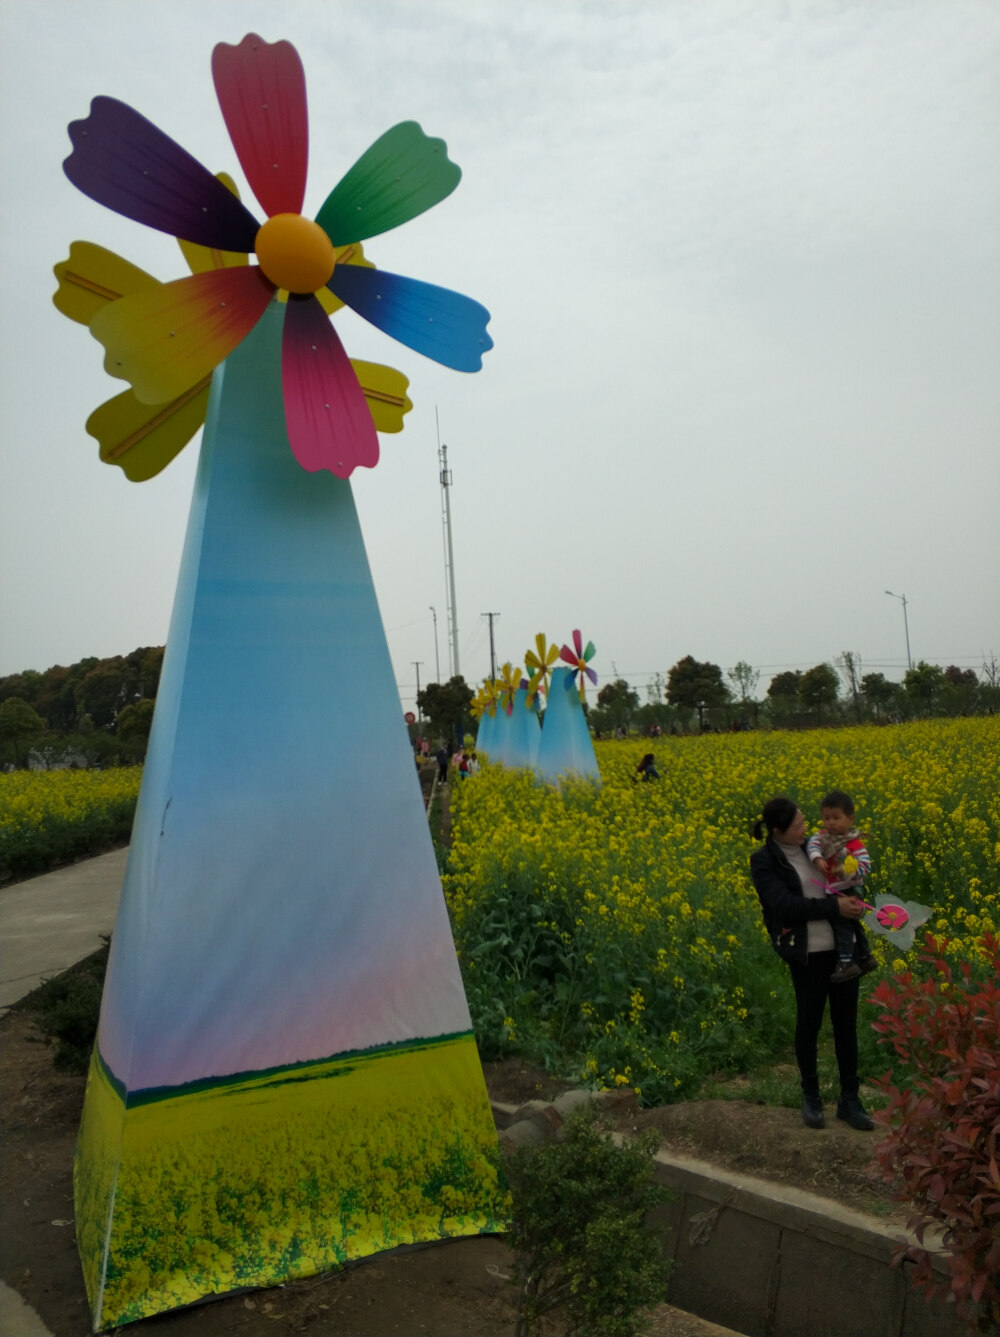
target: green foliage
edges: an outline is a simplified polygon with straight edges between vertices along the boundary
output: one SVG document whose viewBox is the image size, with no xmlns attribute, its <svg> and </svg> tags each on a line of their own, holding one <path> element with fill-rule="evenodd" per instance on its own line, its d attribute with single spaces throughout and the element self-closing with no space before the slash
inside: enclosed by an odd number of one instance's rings
<svg viewBox="0 0 1000 1337">
<path fill-rule="evenodd" d="M 802 704 L 807 710 L 815 712 L 819 720 L 823 720 L 825 708 L 828 712 L 836 703 L 839 692 L 839 680 L 836 672 L 829 664 L 823 663 L 815 666 L 803 673 L 799 685 L 799 698 Z"/>
<path fill-rule="evenodd" d="M 954 1299 L 960 1312 L 978 1331 L 993 1332 L 1000 1321 L 1000 999 L 1000 944 L 991 932 L 982 936 L 987 955 L 986 971 L 979 979 L 968 962 L 963 962 L 957 977 L 942 954 L 945 944 L 927 933 L 922 957 L 936 975 L 919 983 L 909 971 L 882 982 L 871 997 L 884 1011 L 874 1026 L 902 1063 L 906 1085 L 901 1087 L 892 1071 L 879 1082 L 890 1102 L 878 1119 L 889 1131 L 876 1151 L 887 1181 L 899 1183 L 898 1198 L 916 1209 L 909 1223 L 920 1244 L 898 1249 L 896 1262 L 907 1256 L 917 1261 L 912 1279 L 928 1296 Z M 950 1282 L 936 1283 L 923 1235 L 929 1228 L 943 1229 L 944 1252 L 951 1274 Z"/>
<path fill-rule="evenodd" d="M 783 671 L 773 676 L 767 691 L 767 697 L 772 698 L 783 698 L 793 702 L 798 700 L 801 677 L 800 671 Z"/>
<path fill-rule="evenodd" d="M 473 693 L 461 675 L 455 675 L 446 684 L 430 683 L 418 693 L 417 702 L 420 709 L 430 722 L 433 729 L 442 737 L 460 739 L 472 724 L 470 709 L 473 699 Z"/>
<path fill-rule="evenodd" d="M 882 710 L 886 709 L 894 700 L 897 690 L 896 684 L 890 683 L 880 671 L 863 675 L 860 682 L 860 690 L 865 702 L 873 708 L 876 720 L 880 719 Z"/>
<path fill-rule="evenodd" d="M 54 1066 L 65 1072 L 86 1073 L 96 1037 L 104 979 L 109 952 L 110 938 L 104 937 L 103 947 L 67 971 L 43 984 L 24 999 L 22 1006 L 32 1013 L 35 1023 L 48 1042 L 55 1045 Z"/>
<path fill-rule="evenodd" d="M 669 670 L 667 682 L 667 699 L 670 704 L 698 712 L 699 727 L 704 727 L 704 709 L 723 706 L 730 700 L 730 692 L 724 681 L 721 668 L 713 663 L 697 661 L 689 655 L 680 660 Z"/>
<path fill-rule="evenodd" d="M 597 694 L 597 707 L 590 710 L 589 723 L 595 730 L 606 731 L 621 729 L 628 731 L 639 704 L 639 695 L 624 679 L 618 679 L 604 685 Z"/>
<path fill-rule="evenodd" d="M 0 706 L 0 761 L 12 763 L 17 767 L 26 767 L 32 742 L 44 732 L 45 722 L 25 700 L 15 695 L 4 700 Z"/>
<path fill-rule="evenodd" d="M 911 700 L 917 713 L 927 715 L 932 714 L 946 684 L 945 674 L 940 667 L 921 660 L 904 674 L 903 687 L 907 697 Z"/>
<path fill-rule="evenodd" d="M 536 1147 L 519 1147 L 506 1157 L 506 1173 L 513 1200 L 513 1219 L 507 1237 L 515 1256 L 515 1282 L 518 1287 L 518 1319 L 514 1337 L 534 1337 L 544 1317 L 557 1312 L 567 1335 L 586 1334 L 590 1337 L 629 1337 L 641 1330 L 641 1311 L 663 1300 L 671 1264 L 664 1257 L 661 1238 L 649 1221 L 650 1213 L 672 1195 L 653 1181 L 656 1134 L 617 1145 L 590 1105 L 584 1107 L 567 1119 L 563 1139 Z"/>
</svg>

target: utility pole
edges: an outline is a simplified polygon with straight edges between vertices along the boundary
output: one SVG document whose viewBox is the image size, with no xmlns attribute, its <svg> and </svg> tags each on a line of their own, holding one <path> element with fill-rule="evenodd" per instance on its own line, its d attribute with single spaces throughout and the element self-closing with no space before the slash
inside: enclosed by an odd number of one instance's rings
<svg viewBox="0 0 1000 1337">
<path fill-rule="evenodd" d="M 419 701 L 419 697 L 421 689 L 420 684 L 420 679 L 419 668 L 423 665 L 423 661 L 412 661 L 416 670 L 416 683 L 417 701 L 418 719 L 422 720 L 422 712 Z"/>
<path fill-rule="evenodd" d="M 496 681 L 496 664 L 494 634 L 494 619 L 500 616 L 500 612 L 486 612 L 481 615 L 485 617 L 489 620 L 490 653 L 491 671 L 491 681 Z"/>
<path fill-rule="evenodd" d="M 908 602 L 905 594 L 898 595 L 886 589 L 885 593 L 891 597 L 901 600 L 903 609 L 904 621 L 904 626 L 906 638 L 907 657 L 908 669 L 912 669 L 912 662 L 910 652 L 910 645 L 908 631 L 907 604 Z"/>
<path fill-rule="evenodd" d="M 447 465 L 447 446 L 441 444 L 437 406 L 435 412 L 438 446 L 439 468 L 439 478 L 442 494 L 442 519 L 444 536 L 445 568 L 447 587 L 451 677 L 460 674 L 453 546 L 449 489 L 452 484 L 452 475 Z"/>
<path fill-rule="evenodd" d="M 436 610 L 434 606 L 429 606 L 433 619 L 435 651 L 436 675 L 436 681 L 440 684 L 440 666 L 438 642 L 437 621 Z"/>
</svg>

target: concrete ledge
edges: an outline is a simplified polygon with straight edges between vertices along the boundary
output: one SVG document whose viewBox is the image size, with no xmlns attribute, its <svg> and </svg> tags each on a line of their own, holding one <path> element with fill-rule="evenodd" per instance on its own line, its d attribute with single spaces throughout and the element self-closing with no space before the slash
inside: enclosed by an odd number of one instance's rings
<svg viewBox="0 0 1000 1337">
<path fill-rule="evenodd" d="M 968 1329 L 957 1319 L 953 1306 L 927 1304 L 910 1283 L 905 1271 L 891 1265 L 892 1255 L 907 1233 L 900 1228 L 798 1189 L 739 1174 L 690 1157 L 661 1152 L 656 1157 L 656 1179 L 677 1196 L 661 1210 L 657 1223 L 665 1230 L 666 1250 L 674 1262 L 668 1302 L 700 1317 L 753 1337 L 968 1337 Z M 528 1121 L 538 1129 L 542 1102 L 532 1102 L 531 1110 L 493 1102 L 497 1127 L 514 1131 Z M 943 1259 L 940 1264 L 942 1279 L 948 1275 Z"/>
</svg>

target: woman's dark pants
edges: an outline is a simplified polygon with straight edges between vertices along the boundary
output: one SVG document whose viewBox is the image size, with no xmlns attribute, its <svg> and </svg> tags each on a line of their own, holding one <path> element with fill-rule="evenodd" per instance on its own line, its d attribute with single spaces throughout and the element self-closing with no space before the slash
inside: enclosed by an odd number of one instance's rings
<svg viewBox="0 0 1000 1337">
<path fill-rule="evenodd" d="M 837 967 L 837 953 L 833 951 L 809 953 L 806 965 L 788 961 L 796 999 L 795 1051 L 804 1095 L 818 1096 L 817 1045 L 819 1032 L 828 998 L 842 1095 L 856 1096 L 859 1088 L 858 1069 L 857 1017 L 860 980 L 855 979 L 839 984 L 830 984 L 830 975 Z"/>
</svg>

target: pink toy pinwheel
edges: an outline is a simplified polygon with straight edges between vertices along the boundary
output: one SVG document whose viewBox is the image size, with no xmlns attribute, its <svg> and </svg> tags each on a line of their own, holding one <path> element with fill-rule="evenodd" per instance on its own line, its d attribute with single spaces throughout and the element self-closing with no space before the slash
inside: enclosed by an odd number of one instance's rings
<svg viewBox="0 0 1000 1337">
<path fill-rule="evenodd" d="M 863 918 L 866 926 L 871 932 L 888 938 L 896 950 L 904 951 L 913 946 L 916 930 L 929 920 L 933 912 L 931 908 L 913 901 L 902 901 L 895 897 L 880 893 L 875 899 L 875 904 Z"/>
<path fill-rule="evenodd" d="M 578 675 L 578 688 L 581 702 L 585 702 L 585 679 L 589 678 L 595 686 L 598 681 L 598 675 L 588 664 L 596 652 L 593 642 L 588 642 L 584 649 L 580 630 L 573 630 L 573 649 L 564 644 L 560 653 L 560 658 L 571 666 L 574 671 L 567 679 L 567 688 L 571 685 L 574 674 Z"/>
<path fill-rule="evenodd" d="M 237 46 L 218 44 L 211 59 L 216 92 L 237 157 L 268 218 L 262 226 L 226 186 L 171 139 L 126 104 L 106 96 L 93 99 L 90 116 L 69 126 L 73 151 L 63 164 L 67 176 L 85 195 L 132 219 L 213 251 L 255 253 L 258 264 L 218 268 L 128 294 L 108 304 L 93 317 L 89 328 L 106 348 L 105 370 L 130 382 L 139 401 L 155 405 L 171 401 L 202 380 L 250 333 L 279 289 L 287 291 L 281 357 L 286 427 L 295 458 L 308 471 L 327 469 L 344 479 L 359 465 L 373 467 L 379 457 L 377 435 L 365 398 L 345 351 L 316 294 L 325 289 L 371 323 L 410 348 L 456 370 L 477 371 L 492 341 L 486 331 L 489 313 L 475 301 L 445 289 L 356 264 L 337 263 L 342 249 L 412 219 L 452 193 L 461 176 L 441 140 L 429 139 L 414 121 L 395 125 L 366 151 L 329 195 L 314 222 L 301 215 L 306 179 L 308 133 L 304 73 L 296 50 L 286 41 L 270 44 L 251 33 Z"/>
</svg>

